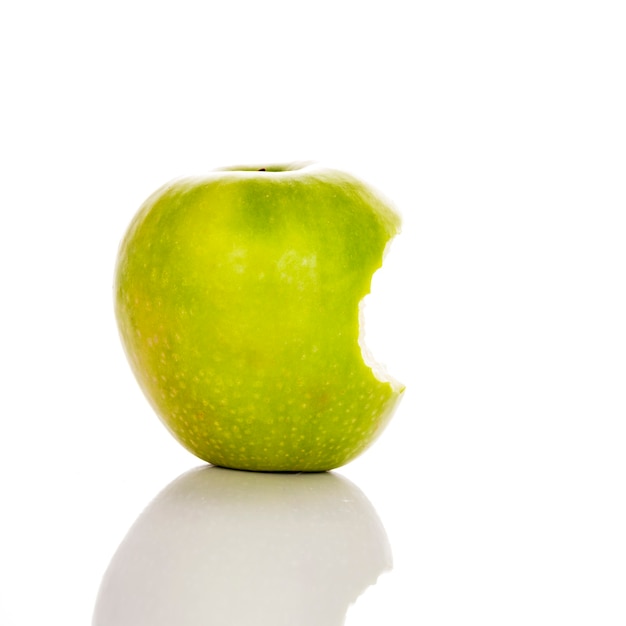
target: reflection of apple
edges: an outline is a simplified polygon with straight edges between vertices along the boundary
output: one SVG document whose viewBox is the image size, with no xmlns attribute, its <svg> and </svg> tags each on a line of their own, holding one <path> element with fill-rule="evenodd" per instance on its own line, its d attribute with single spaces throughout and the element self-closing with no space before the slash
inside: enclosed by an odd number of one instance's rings
<svg viewBox="0 0 626 626">
<path fill-rule="evenodd" d="M 386 534 L 372 505 L 351 482 L 333 473 L 313 474 L 267 474 L 236 471 L 206 466 L 186 473 L 163 490 L 134 524 L 114 556 L 103 579 L 94 614 L 93 626 L 249 626 L 338 626 L 344 623 L 348 606 L 391 565 L 391 553 Z"/>
<path fill-rule="evenodd" d="M 383 429 L 402 395 L 403 386 L 368 365 L 361 350 L 359 304 L 369 290 L 372 275 L 381 265 L 386 245 L 399 230 L 400 218 L 380 196 L 351 176 L 311 164 L 224 169 L 201 177 L 174 181 L 153 194 L 136 214 L 121 244 L 116 272 L 116 313 L 122 340 L 137 379 L 158 414 L 181 443 L 199 457 L 214 464 L 241 469 L 280 471 L 322 471 L 342 465 L 363 451 Z"/>
</svg>

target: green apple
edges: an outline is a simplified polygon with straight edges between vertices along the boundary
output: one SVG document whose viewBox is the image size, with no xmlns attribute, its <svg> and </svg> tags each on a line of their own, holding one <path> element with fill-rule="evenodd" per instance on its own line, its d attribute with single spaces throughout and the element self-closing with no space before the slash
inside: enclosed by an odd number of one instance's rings
<svg viewBox="0 0 626 626">
<path fill-rule="evenodd" d="M 369 292 L 373 273 L 381 266 L 386 247 L 400 228 L 400 218 L 390 204 L 371 188 L 350 175 L 313 164 L 296 164 L 229 168 L 171 182 L 149 196 L 132 221 L 120 246 L 115 277 L 115 309 L 122 342 L 137 380 L 158 415 L 181 444 L 204 461 L 224 467 L 264 471 L 324 471 L 346 464 L 369 446 L 386 426 L 405 388 L 370 361 L 361 339 L 361 301 Z"/>
</svg>

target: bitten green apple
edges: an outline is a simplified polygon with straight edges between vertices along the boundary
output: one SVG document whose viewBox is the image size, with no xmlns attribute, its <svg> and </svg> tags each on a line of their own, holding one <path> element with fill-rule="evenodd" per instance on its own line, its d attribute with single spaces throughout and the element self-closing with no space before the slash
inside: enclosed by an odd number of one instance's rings
<svg viewBox="0 0 626 626">
<path fill-rule="evenodd" d="M 120 246 L 115 277 L 115 309 L 122 342 L 136 378 L 155 411 L 177 439 L 196 456 L 218 466 L 259 471 L 325 471 L 346 464 L 369 446 L 387 424 L 405 387 L 382 372 L 368 357 L 360 337 L 360 302 L 369 293 L 372 275 L 381 266 L 386 246 L 400 230 L 400 218 L 388 202 L 368 186 L 349 175 L 313 164 L 296 164 L 225 168 L 200 177 L 172 181 L 150 196 L 133 219 Z"/>
</svg>

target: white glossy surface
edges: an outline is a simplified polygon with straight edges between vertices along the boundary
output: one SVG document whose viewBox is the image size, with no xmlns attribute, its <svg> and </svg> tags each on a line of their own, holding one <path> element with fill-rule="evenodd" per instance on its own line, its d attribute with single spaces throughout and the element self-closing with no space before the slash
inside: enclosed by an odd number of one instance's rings
<svg viewBox="0 0 626 626">
<path fill-rule="evenodd" d="M 95 626 L 205 624 L 312 625 L 343 625 L 348 607 L 393 564 L 386 534 L 371 504 L 353 484 L 335 474 L 261 474 L 201 466 L 176 479 L 155 499 L 129 532 L 113 558 L 102 583 L 94 617 Z"/>
<path fill-rule="evenodd" d="M 163 583 L 135 544 L 172 536 L 181 546 L 202 528 L 203 505 L 191 509 L 191 530 L 178 538 L 172 511 L 157 504 L 150 534 L 133 526 L 149 503 L 173 481 L 200 464 L 168 436 L 141 395 L 121 350 L 113 318 L 111 286 L 116 247 L 131 216 L 148 194 L 171 178 L 235 163 L 311 159 L 352 172 L 382 189 L 399 207 L 406 221 L 373 285 L 366 312 L 366 343 L 390 374 L 407 385 L 406 397 L 385 434 L 365 455 L 334 473 L 363 494 L 364 518 L 380 519 L 394 563 L 345 613 L 345 625 L 623 625 L 626 621 L 626 319 L 625 172 L 626 118 L 624 11 L 620 2 L 408 3 L 319 2 L 306 9 L 294 2 L 144 4 L 113 1 L 100 7 L 64 1 L 9 4 L 0 10 L 2 209 L 0 213 L 0 375 L 2 399 L 0 449 L 0 625 L 90 624 L 107 567 L 142 554 L 135 571 L 122 567 L 138 586 Z M 269 564 L 248 546 L 251 564 L 267 563 L 268 578 L 232 571 L 246 581 L 239 595 L 199 559 L 181 565 L 198 567 L 219 599 L 270 600 L 261 587 L 282 574 L 290 588 L 311 586 L 291 569 L 309 557 L 321 568 L 345 557 L 366 537 L 355 532 L 344 556 L 321 534 L 310 553 L 298 532 L 285 530 L 295 511 L 280 513 L 276 528 L 263 521 L 281 559 Z M 348 597 L 354 597 L 375 574 L 360 579 L 363 560 L 333 568 L 337 606 L 320 600 L 317 609 L 339 624 Z M 225 538 L 212 548 L 213 536 L 201 538 L 202 549 L 236 569 L 224 549 L 254 516 L 252 499 L 243 515 L 211 519 Z M 177 569 L 168 594 L 153 596 L 171 607 L 194 591 Z M 311 594 L 299 603 L 290 590 L 284 606 L 304 611 Z M 269 619 L 274 605 L 255 614 L 256 624 Z"/>
</svg>

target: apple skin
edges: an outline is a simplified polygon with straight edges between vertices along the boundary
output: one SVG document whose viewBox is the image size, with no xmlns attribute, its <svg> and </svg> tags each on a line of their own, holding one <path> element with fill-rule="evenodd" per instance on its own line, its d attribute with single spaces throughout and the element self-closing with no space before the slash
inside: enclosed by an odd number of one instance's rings
<svg viewBox="0 0 626 626">
<path fill-rule="evenodd" d="M 115 310 L 122 342 L 136 378 L 155 411 L 179 442 L 199 458 L 218 466 L 257 471 L 325 471 L 344 465 L 365 450 L 386 426 L 405 389 L 395 380 L 377 375 L 365 361 L 360 344 L 360 302 L 369 291 L 372 275 L 381 266 L 386 246 L 400 230 L 400 217 L 388 202 L 362 182 L 345 173 L 311 164 L 295 164 L 225 168 L 202 176 L 173 181 L 158 190 L 140 207 L 120 245 L 115 276 Z"/>
</svg>

